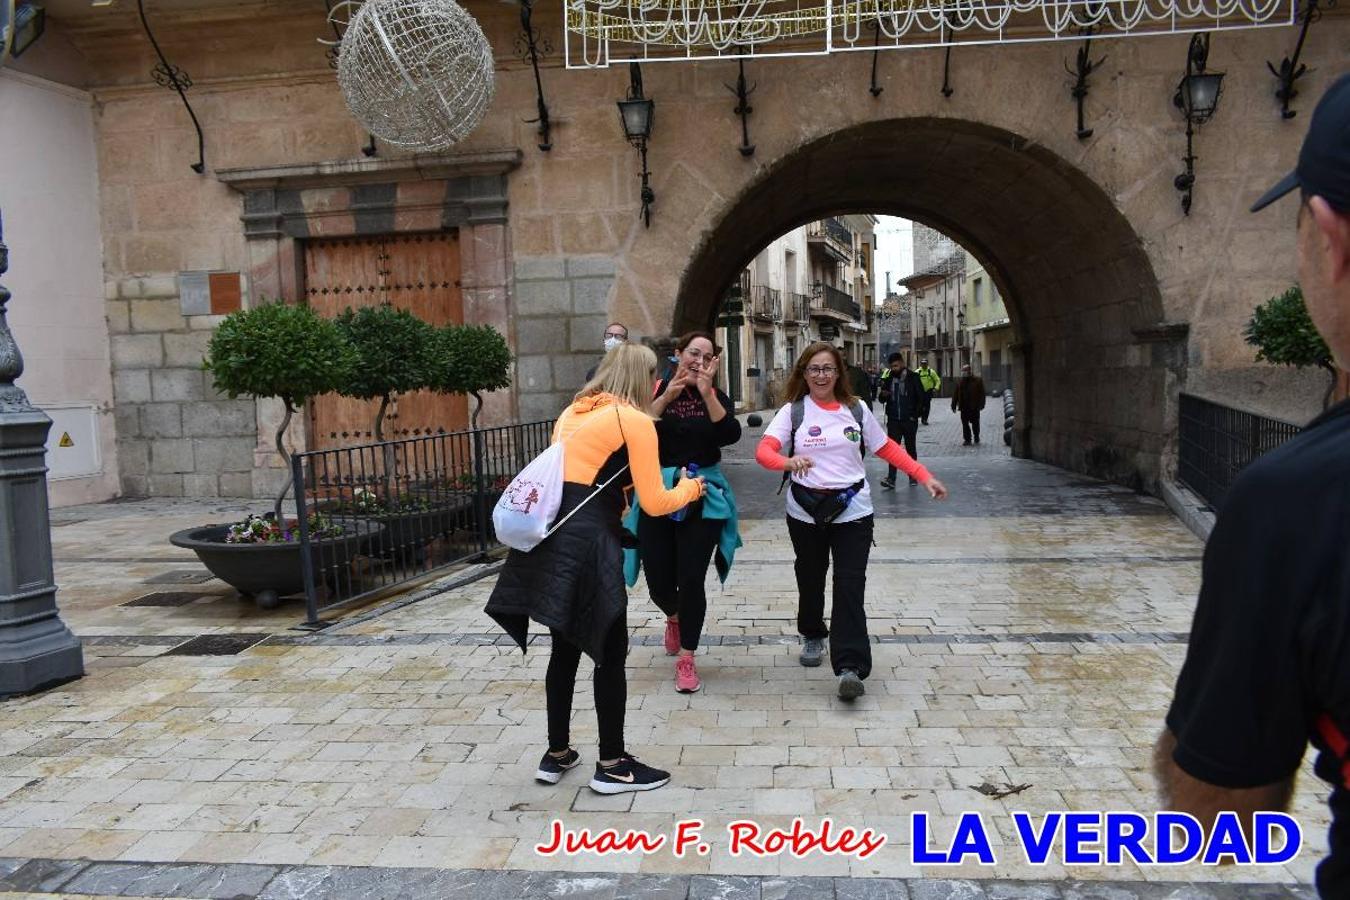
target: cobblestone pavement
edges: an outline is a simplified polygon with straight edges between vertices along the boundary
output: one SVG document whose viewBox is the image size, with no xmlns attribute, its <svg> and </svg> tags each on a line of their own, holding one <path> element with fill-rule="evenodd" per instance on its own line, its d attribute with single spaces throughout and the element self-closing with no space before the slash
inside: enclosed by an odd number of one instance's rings
<svg viewBox="0 0 1350 900">
<path fill-rule="evenodd" d="M 481 612 L 490 578 L 375 615 L 355 615 L 317 635 L 291 631 L 299 609 L 263 614 L 223 596 L 186 607 L 146 610 L 115 605 L 157 572 L 200 568 L 161 539 L 203 506 L 118 504 L 56 513 L 57 558 L 65 615 L 76 630 L 107 643 L 89 648 L 97 664 L 82 681 L 0 706 L 0 893 L 128 896 L 522 896 L 722 898 L 1308 897 L 1311 869 L 1324 850 L 1327 815 L 1319 782 L 1305 771 L 1293 808 L 1304 830 L 1304 852 L 1289 865 L 1264 867 L 1029 865 L 1014 842 L 1013 812 L 1155 810 L 1149 756 L 1181 660 L 1198 581 L 1201 546 L 1158 501 L 979 447 L 943 446 L 952 418 L 934 414 L 934 451 L 920 456 L 954 489 L 951 502 L 938 504 L 902 489 L 882 498 L 867 592 L 875 665 L 865 696 L 849 706 L 835 698 L 829 668 L 804 669 L 796 663 L 795 587 L 775 477 L 746 463 L 759 431 L 754 428 L 727 464 L 746 508 L 745 545 L 726 587 L 711 585 L 707 644 L 697 659 L 706 687 L 694 696 L 674 693 L 672 665 L 660 648 L 661 618 L 641 585 L 633 591 L 627 738 L 633 753 L 674 773 L 671 786 L 649 793 L 602 797 L 584 787 L 596 740 L 593 705 L 582 674 L 572 735 L 585 764 L 553 788 L 532 782 L 545 728 L 542 641 L 522 656 Z M 787 829 L 795 818 L 883 832 L 889 842 L 870 858 L 731 855 L 728 825 L 738 818 Z M 545 857 L 534 851 L 556 818 L 572 829 L 635 829 L 666 835 L 692 817 L 700 820 L 708 854 L 638 853 Z M 912 864 L 912 812 L 928 812 L 933 845 L 947 843 L 964 811 L 983 815 L 998 861 L 993 866 Z M 236 656 L 161 655 L 183 636 L 217 629 L 271 635 Z"/>
</svg>

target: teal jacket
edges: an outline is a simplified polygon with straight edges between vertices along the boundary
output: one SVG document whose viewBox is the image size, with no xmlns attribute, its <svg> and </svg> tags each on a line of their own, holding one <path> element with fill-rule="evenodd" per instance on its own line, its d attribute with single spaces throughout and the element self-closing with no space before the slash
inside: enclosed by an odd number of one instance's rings
<svg viewBox="0 0 1350 900">
<path fill-rule="evenodd" d="M 698 475 L 705 479 L 702 515 L 703 519 L 722 519 L 723 524 L 714 560 L 720 581 L 725 583 L 734 560 L 735 551 L 743 544 L 739 533 L 738 514 L 734 494 L 720 465 L 699 468 Z M 640 554 L 638 549 L 624 549 L 624 574 L 627 585 L 631 587 L 636 584 L 640 568 Z M 634 501 L 623 521 L 624 527 L 636 537 L 640 511 L 638 504 Z M 665 488 L 673 488 L 679 471 L 676 467 L 663 467 L 662 472 Z"/>
</svg>

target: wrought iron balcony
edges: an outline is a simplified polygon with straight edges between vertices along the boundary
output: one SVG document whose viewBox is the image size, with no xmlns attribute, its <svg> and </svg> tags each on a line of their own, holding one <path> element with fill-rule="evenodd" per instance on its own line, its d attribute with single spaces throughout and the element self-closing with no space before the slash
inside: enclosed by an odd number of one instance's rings
<svg viewBox="0 0 1350 900">
<path fill-rule="evenodd" d="M 751 314 L 753 318 L 763 321 L 781 321 L 783 317 L 780 291 L 765 285 L 753 285 L 751 291 Z"/>
<path fill-rule="evenodd" d="M 808 245 L 821 251 L 832 260 L 841 263 L 847 263 L 853 260 L 853 233 L 837 219 L 831 218 L 810 223 L 807 230 Z"/>
<path fill-rule="evenodd" d="M 810 295 L 789 292 L 784 295 L 785 303 L 785 320 L 790 322 L 805 323 L 809 321 L 810 317 L 811 299 Z"/>
<path fill-rule="evenodd" d="M 812 314 L 845 321 L 859 321 L 862 315 L 860 306 L 847 292 L 826 284 L 818 283 L 814 287 L 815 292 L 812 303 Z"/>
</svg>

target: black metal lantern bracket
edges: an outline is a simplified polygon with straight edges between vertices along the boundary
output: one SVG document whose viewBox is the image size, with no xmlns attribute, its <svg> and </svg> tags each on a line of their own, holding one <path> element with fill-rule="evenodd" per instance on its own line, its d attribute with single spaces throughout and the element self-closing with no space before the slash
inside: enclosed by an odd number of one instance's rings
<svg viewBox="0 0 1350 900">
<path fill-rule="evenodd" d="M 723 84 L 725 88 L 737 97 L 738 103 L 733 112 L 740 117 L 742 130 L 742 143 L 738 148 L 740 155 L 747 158 L 753 155 L 755 151 L 755 145 L 750 143 L 748 133 L 748 116 L 754 111 L 749 102 L 749 96 L 757 89 L 757 83 L 747 87 L 745 75 L 744 58 L 738 60 L 738 78 L 735 86 Z"/>
<path fill-rule="evenodd" d="M 329 45 L 326 54 L 330 68 L 337 70 L 339 63 L 343 29 L 339 29 L 337 12 L 339 7 L 333 0 L 324 0 L 327 18 L 333 31 L 335 38 L 332 42 L 321 40 L 319 42 Z M 375 135 L 368 132 L 368 143 L 361 148 L 363 155 L 369 158 L 377 155 L 378 151 Z M 349 5 L 342 2 L 341 7 L 345 8 Z"/>
<path fill-rule="evenodd" d="M 647 163 L 647 150 L 654 117 L 654 101 L 644 96 L 640 64 L 633 61 L 630 65 L 630 85 L 627 98 L 617 103 L 624 134 L 629 143 L 639 150 L 641 157 L 641 206 L 640 216 L 646 227 L 650 227 L 651 209 L 656 197 L 649 183 L 650 174 Z"/>
<path fill-rule="evenodd" d="M 152 33 L 144 9 L 144 0 L 136 0 L 141 24 L 160 62 L 151 72 L 152 77 L 159 86 L 174 89 L 178 94 L 190 117 L 197 134 L 199 154 L 199 160 L 190 166 L 199 175 L 205 172 L 204 149 L 204 138 L 202 129 L 185 92 L 192 86 L 192 80 L 185 71 L 169 62 Z"/>
<path fill-rule="evenodd" d="M 1086 140 L 1092 136 L 1093 129 L 1085 128 L 1084 101 L 1089 91 L 1088 78 L 1094 71 L 1102 66 L 1106 60 L 1105 56 L 1095 61 L 1090 58 L 1090 46 L 1092 35 L 1092 29 L 1088 28 L 1083 31 L 1084 39 L 1083 45 L 1077 50 L 1074 70 L 1065 65 L 1066 71 L 1076 79 L 1070 93 L 1077 105 L 1077 125 L 1076 136 L 1079 141 Z"/>
<path fill-rule="evenodd" d="M 1282 118 L 1287 120 L 1296 117 L 1296 111 L 1290 109 L 1290 103 L 1298 94 L 1295 84 L 1308 70 L 1307 65 L 1298 62 L 1311 24 L 1322 17 L 1321 0 L 1304 0 L 1301 18 L 1302 24 L 1292 57 L 1284 57 L 1278 67 L 1268 61 L 1266 66 L 1279 81 L 1279 86 L 1275 92 L 1275 97 L 1280 101 Z M 1326 5 L 1331 7 L 1336 5 L 1336 0 L 1328 0 Z"/>
<path fill-rule="evenodd" d="M 1193 139 L 1195 129 L 1209 120 L 1216 110 L 1221 92 L 1224 72 L 1206 72 L 1210 43 L 1208 34 L 1192 35 L 1188 49 L 1186 73 L 1179 82 L 1172 103 L 1183 112 L 1186 123 L 1187 150 L 1184 159 L 1186 171 L 1174 178 L 1174 186 L 1182 195 L 1183 214 L 1188 216 L 1192 205 L 1192 194 L 1195 181 Z"/>
<path fill-rule="evenodd" d="M 527 124 L 537 124 L 537 132 L 539 139 L 537 146 L 540 151 L 547 152 L 552 149 L 551 130 L 553 123 L 544 95 L 539 66 L 539 57 L 551 51 L 552 46 L 548 39 L 541 36 L 532 23 L 532 16 L 535 0 L 520 0 L 521 6 L 520 14 L 522 31 L 517 40 L 517 51 L 522 58 L 528 57 L 532 67 L 536 87 L 537 101 L 537 115 L 535 119 L 526 120 Z"/>
</svg>

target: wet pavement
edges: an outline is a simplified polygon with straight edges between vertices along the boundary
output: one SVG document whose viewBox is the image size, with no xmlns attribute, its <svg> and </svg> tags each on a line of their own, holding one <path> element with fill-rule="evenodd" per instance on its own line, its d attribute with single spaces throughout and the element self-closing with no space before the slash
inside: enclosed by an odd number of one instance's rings
<svg viewBox="0 0 1350 900">
<path fill-rule="evenodd" d="M 582 670 L 572 730 L 584 764 L 553 787 L 531 780 L 544 741 L 543 640 L 521 655 L 482 612 L 491 578 L 355 612 L 317 635 L 294 631 L 299 605 L 263 614 L 233 598 L 219 582 L 189 580 L 201 567 L 163 540 L 171 530 L 246 507 L 228 501 L 114 504 L 56 512 L 54 533 L 63 612 L 94 660 L 86 679 L 0 708 L 0 893 L 129 896 L 435 896 L 973 898 L 1302 897 L 1324 848 L 1327 815 L 1320 783 L 1305 771 L 1294 804 L 1305 847 L 1291 864 L 1255 867 L 1029 864 L 1014 839 L 1013 812 L 1156 810 L 1149 756 L 1182 658 L 1199 578 L 1200 543 L 1155 499 L 1008 456 L 1001 444 L 962 448 L 955 418 L 936 409 L 918 454 L 954 491 L 944 504 L 904 488 L 882 496 L 866 595 L 875 666 L 864 697 L 850 705 L 835 698 L 829 666 L 806 670 L 796 663 L 795 588 L 776 477 L 749 464 L 757 428 L 727 462 L 743 506 L 745 546 L 725 587 L 711 581 L 707 639 L 697 658 L 705 689 L 693 696 L 674 693 L 672 665 L 660 646 L 662 619 L 641 584 L 631 593 L 628 749 L 674 775 L 670 786 L 648 793 L 600 797 L 584 786 L 596 752 L 593 707 Z M 885 833 L 889 842 L 871 857 L 732 854 L 729 826 L 738 819 L 788 829 L 796 818 Z M 697 817 L 709 853 L 538 854 L 555 819 L 574 829 L 637 829 L 664 835 Z M 912 813 L 927 813 L 934 844 L 948 840 L 963 812 L 983 815 L 997 862 L 943 866 L 914 862 Z M 258 634 L 233 656 L 168 655 L 166 651 L 198 634 Z M 126 607 L 123 602 L 150 591 L 201 592 L 202 599 L 176 607 Z M 146 585 L 159 574 L 180 582 Z"/>
</svg>

